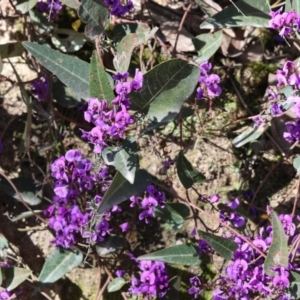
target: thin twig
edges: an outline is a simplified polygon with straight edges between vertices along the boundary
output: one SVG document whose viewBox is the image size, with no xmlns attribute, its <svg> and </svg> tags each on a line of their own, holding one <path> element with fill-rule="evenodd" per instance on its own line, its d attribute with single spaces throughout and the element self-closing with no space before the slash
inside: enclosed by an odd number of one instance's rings
<svg viewBox="0 0 300 300">
<path fill-rule="evenodd" d="M 177 33 L 174 46 L 172 53 L 174 56 L 176 52 L 176 49 L 179 37 L 181 31 L 186 18 L 192 6 L 193 2 L 191 2 L 187 8 L 181 20 Z"/>
<path fill-rule="evenodd" d="M 229 74 L 229 78 L 236 93 L 239 99 L 243 105 L 246 110 L 250 115 L 254 115 L 253 113 L 248 106 L 244 100 L 239 90 L 236 85 L 234 80 L 231 74 Z M 268 137 L 274 144 L 278 149 L 283 157 L 285 154 L 283 150 L 281 148 L 276 142 L 271 135 L 267 132 L 266 133 L 266 134 Z"/>
<path fill-rule="evenodd" d="M 209 213 L 193 204 L 188 202 L 187 200 L 181 197 L 175 192 L 169 189 L 163 185 L 155 181 L 155 184 L 166 191 L 171 194 L 176 198 L 186 203 L 192 207 L 199 211 L 203 214 L 207 215 L 209 218 L 214 220 L 220 224 L 224 227 L 225 227 L 230 231 L 243 240 L 259 253 L 262 257 L 266 258 L 266 254 L 261 251 L 258 247 L 253 244 L 253 242 L 233 228 L 228 225 L 224 222 L 218 218 Z"/>
<path fill-rule="evenodd" d="M 27 209 L 32 212 L 33 215 L 38 219 L 47 224 L 48 223 L 45 219 L 41 217 L 33 211 L 30 207 L 25 201 L 12 181 L 0 170 L 0 175 L 4 177 L 9 183 L 11 185 L 15 192 L 18 196 L 20 200 Z"/>
<path fill-rule="evenodd" d="M 256 190 L 249 205 L 248 211 L 250 211 L 251 208 L 258 194 L 264 185 L 266 181 L 275 169 L 275 168 L 279 166 L 279 165 L 282 161 L 282 159 L 280 159 L 270 170 L 265 177 L 261 182 L 259 186 Z"/>
<path fill-rule="evenodd" d="M 292 212 L 291 217 L 291 219 L 293 219 L 296 209 L 297 203 L 299 196 L 300 179 L 300 176 L 297 183 L 297 186 L 295 198 Z"/>
</svg>

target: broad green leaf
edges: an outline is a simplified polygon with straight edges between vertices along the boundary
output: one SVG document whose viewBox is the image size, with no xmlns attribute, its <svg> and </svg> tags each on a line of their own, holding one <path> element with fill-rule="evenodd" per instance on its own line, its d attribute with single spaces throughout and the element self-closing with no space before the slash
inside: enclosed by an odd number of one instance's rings
<svg viewBox="0 0 300 300">
<path fill-rule="evenodd" d="M 19 56 L 21 56 L 24 51 L 24 48 L 21 42 L 15 42 L 13 43 L 8 43 L 0 45 L 0 56 L 2 59 L 7 58 Z"/>
<path fill-rule="evenodd" d="M 19 4 L 16 5 L 16 9 L 19 13 L 24 14 L 26 13 L 35 6 L 38 1 L 39 0 L 30 0 L 26 1 L 22 1 L 24 2 L 18 1 Z M 19 3 L 20 2 L 22 3 Z"/>
<path fill-rule="evenodd" d="M 286 0 L 285 3 L 285 11 L 288 12 L 292 11 L 293 10 L 297 12 L 299 15 L 300 13 L 300 1 L 298 0 Z"/>
<path fill-rule="evenodd" d="M 173 229 L 180 229 L 184 222 L 184 219 L 188 217 L 190 215 L 190 211 L 189 207 L 182 203 L 167 203 L 165 207 L 163 208 L 156 207 L 155 210 L 155 216 L 159 217 L 165 222 L 170 225 Z"/>
<path fill-rule="evenodd" d="M 31 273 L 31 271 L 23 268 L 14 267 L 10 267 L 5 269 L 6 288 L 9 292 L 18 286 L 28 278 Z"/>
<path fill-rule="evenodd" d="M 108 147 L 103 150 L 102 156 L 106 164 L 114 166 L 122 175 L 126 179 L 132 184 L 134 183 L 136 171 L 138 164 L 137 145 L 135 139 L 132 137 L 130 137 L 124 141 L 121 147 Z"/>
<path fill-rule="evenodd" d="M 288 241 L 281 222 L 276 213 L 271 209 L 271 217 L 273 232 L 272 238 L 272 242 L 267 254 L 264 264 L 264 270 L 266 274 L 275 277 L 276 273 L 270 269 L 279 266 L 288 267 L 289 260 L 289 256 Z"/>
<path fill-rule="evenodd" d="M 97 212 L 100 214 L 113 207 L 130 198 L 131 196 L 140 194 L 144 192 L 146 188 L 151 182 L 151 178 L 149 174 L 144 170 L 140 169 L 141 170 L 137 170 L 134 183 L 132 184 L 127 181 L 121 174 L 120 172 L 117 172 L 109 188 L 105 194 L 100 204 Z"/>
<path fill-rule="evenodd" d="M 197 36 L 192 40 L 196 50 L 198 54 L 198 56 L 194 61 L 199 64 L 206 61 L 210 59 L 220 46 L 222 42 L 222 32 L 221 30 L 214 33 L 210 33 L 202 34 Z"/>
<path fill-rule="evenodd" d="M 297 156 L 293 161 L 293 166 L 296 170 L 297 171 L 297 175 L 300 175 L 300 156 Z"/>
<path fill-rule="evenodd" d="M 198 4 L 199 8 L 207 15 L 210 17 L 214 15 L 220 11 L 222 10 L 221 6 L 214 1 L 212 0 L 196 0 L 196 4 Z"/>
<path fill-rule="evenodd" d="M 106 6 L 102 0 L 82 0 L 82 3 L 79 8 L 78 13 L 79 18 L 86 24 L 85 28 L 85 32 L 86 36 L 93 40 L 98 36 L 102 34 L 108 24 L 109 20 L 109 12 Z"/>
<path fill-rule="evenodd" d="M 286 86 L 283 88 L 279 90 L 279 93 L 284 95 L 287 99 L 288 98 L 293 95 L 294 91 L 294 90 L 291 86 L 287 85 L 289 86 Z"/>
<path fill-rule="evenodd" d="M 132 104 L 130 109 L 145 112 L 152 119 L 157 122 L 165 122 L 172 121 L 179 112 L 183 104 L 193 93 L 197 84 L 200 73 L 200 68 L 187 63 L 186 61 L 178 59 L 173 59 L 160 64 L 145 74 L 142 90 L 138 92 L 132 92 L 130 96 Z"/>
<path fill-rule="evenodd" d="M 209 18 L 201 24 L 200 28 L 207 29 L 211 29 L 229 27 L 254 26 L 252 27 L 268 27 L 269 25 L 270 15 L 269 17 L 270 8 L 267 0 L 240 0 L 230 5 L 224 9 L 220 12 Z"/>
<path fill-rule="evenodd" d="M 79 51 L 84 45 L 86 41 L 86 38 L 84 34 L 73 30 L 61 28 L 55 30 L 52 34 L 51 39 L 52 42 L 55 47 L 63 52 L 71 53 L 74 52 Z"/>
<path fill-rule="evenodd" d="M 177 245 L 144 255 L 141 256 L 136 259 L 141 260 L 143 260 L 160 261 L 168 263 L 186 265 L 199 265 L 201 261 L 200 260 L 199 255 L 195 246 L 191 245 L 181 244 L 183 245 Z"/>
<path fill-rule="evenodd" d="M 231 260 L 234 251 L 238 248 L 238 246 L 234 241 L 206 232 L 198 230 L 199 234 L 216 252 L 227 260 Z"/>
<path fill-rule="evenodd" d="M 52 87 L 52 92 L 53 100 L 54 100 L 61 106 L 67 108 L 72 108 L 79 105 L 81 102 L 81 97 L 71 89 L 64 84 L 59 80 L 54 81 Z"/>
<path fill-rule="evenodd" d="M 105 99 L 109 102 L 110 102 L 115 98 L 113 90 L 113 86 L 111 84 L 109 80 L 110 75 L 106 72 L 104 67 L 97 54 L 95 50 L 92 55 L 90 66 L 90 79 L 89 83 L 90 93 L 90 97 L 95 97 L 101 100 Z"/>
<path fill-rule="evenodd" d="M 129 33 L 124 36 L 117 46 L 117 52 L 113 60 L 114 67 L 119 73 L 123 73 L 127 71 L 129 67 L 132 53 L 133 49 L 146 41 L 154 35 L 158 28 L 157 27 L 151 28 L 146 24 L 139 24 L 136 29 L 136 33 Z"/>
<path fill-rule="evenodd" d="M 61 0 L 62 3 L 71 8 L 78 9 L 81 4 L 82 3 L 78 0 Z"/>
<path fill-rule="evenodd" d="M 186 158 L 184 155 L 182 150 L 181 150 L 178 155 L 178 156 L 176 164 L 177 173 L 180 181 L 184 187 L 186 189 L 187 189 L 191 188 L 194 183 L 202 183 L 206 180 L 205 179 L 204 175 L 201 173 L 195 168 L 192 165 Z"/>
<path fill-rule="evenodd" d="M 99 256 L 104 255 L 106 255 L 112 253 L 125 247 L 126 241 L 124 237 L 120 236 L 113 235 L 109 235 L 105 240 L 96 244 L 96 250 Z"/>
<path fill-rule="evenodd" d="M 25 202 L 31 205 L 37 205 L 41 202 L 42 198 L 42 189 L 41 187 L 37 187 L 34 182 L 30 177 L 19 177 L 11 180 L 19 192 Z M 21 201 L 18 195 L 12 187 L 7 181 L 1 180 L 0 183 L 0 189 L 6 193 L 8 195 L 19 201 Z"/>
<path fill-rule="evenodd" d="M 238 148 L 248 143 L 257 140 L 267 129 L 269 127 L 263 124 L 259 126 L 254 126 L 252 127 L 248 126 L 246 130 L 235 138 L 232 142 L 234 146 Z"/>
<path fill-rule="evenodd" d="M 177 300 L 179 299 L 181 284 L 181 276 L 175 276 L 169 280 L 169 285 L 170 289 L 169 290 L 166 294 L 162 299 L 163 300 Z"/>
<path fill-rule="evenodd" d="M 83 259 L 83 254 L 80 252 L 76 252 L 71 250 L 63 249 L 55 249 L 47 258 L 38 279 L 40 282 L 47 283 L 53 283 L 59 279 L 74 268 L 80 265 Z"/>
<path fill-rule="evenodd" d="M 39 34 L 44 34 L 47 30 L 49 33 L 52 29 L 53 31 L 53 25 L 49 23 L 49 22 L 46 16 L 41 12 L 37 10 L 33 9 L 29 10 L 29 15 L 32 22 L 36 27 Z"/>
<path fill-rule="evenodd" d="M 107 289 L 109 293 L 114 292 L 119 290 L 123 287 L 126 282 L 124 278 L 120 277 L 116 277 L 118 278 L 113 279 L 108 285 Z"/>
<path fill-rule="evenodd" d="M 55 75 L 68 87 L 78 94 L 81 98 L 85 99 L 89 98 L 89 64 L 77 58 L 67 55 L 63 54 L 58 51 L 52 49 L 46 45 L 41 45 L 29 42 L 23 42 L 23 46 L 45 67 L 49 70 Z"/>
<path fill-rule="evenodd" d="M 291 299 L 299 299 L 300 297 L 300 274 L 293 271 L 290 272 L 292 278 L 288 278 L 290 279 L 290 284 L 288 288 L 288 292 Z"/>
</svg>

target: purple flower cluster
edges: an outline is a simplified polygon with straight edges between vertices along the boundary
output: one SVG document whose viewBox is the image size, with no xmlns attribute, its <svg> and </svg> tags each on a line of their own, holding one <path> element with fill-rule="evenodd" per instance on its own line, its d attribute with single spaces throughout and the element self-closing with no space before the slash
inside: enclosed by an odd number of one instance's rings
<svg viewBox="0 0 300 300">
<path fill-rule="evenodd" d="M 91 214 L 87 205 L 82 199 L 83 192 L 91 191 L 96 184 L 100 182 L 105 186 L 102 182 L 106 180 L 106 167 L 96 175 L 91 173 L 92 167 L 91 161 L 83 158 L 80 150 L 68 150 L 65 155 L 55 160 L 51 166 L 52 177 L 55 178 L 54 189 L 55 195 L 53 198 L 53 203 L 44 213 L 50 217 L 48 226 L 55 230 L 56 238 L 52 243 L 65 248 L 69 248 L 77 242 L 80 235 L 88 241 L 96 242 L 103 241 L 104 237 L 109 233 L 108 214 L 105 213 L 98 225 L 91 231 L 86 230 L 91 218 Z M 102 198 L 97 195 L 94 200 L 98 204 Z"/>
<path fill-rule="evenodd" d="M 140 274 L 140 278 L 132 277 L 131 287 L 129 288 L 129 292 L 134 295 L 138 296 L 143 295 L 148 299 L 151 297 L 155 297 L 162 298 L 167 292 L 169 288 L 168 277 L 165 267 L 164 263 L 160 262 L 144 261 L 139 261 L 139 268 L 141 272 Z"/>
<path fill-rule="evenodd" d="M 32 82 L 32 88 L 31 90 L 34 95 L 39 99 L 37 100 L 43 101 L 48 93 L 49 93 L 49 89 L 48 85 L 46 81 L 46 78 L 42 76 L 38 79 Z"/>
<path fill-rule="evenodd" d="M 212 64 L 208 62 L 204 62 L 200 64 L 200 74 L 199 81 L 200 85 L 197 89 L 196 99 L 199 100 L 203 99 L 205 97 L 214 98 L 220 96 L 220 95 L 222 91 L 221 87 L 219 85 L 220 81 L 220 77 L 218 75 L 214 74 L 208 74 L 210 73 L 212 68 Z"/>
<path fill-rule="evenodd" d="M 295 89 L 299 89 L 300 87 L 300 74 L 299 74 L 297 69 L 292 61 L 286 61 L 284 65 L 282 70 L 277 70 L 276 74 L 276 78 L 278 82 L 276 86 L 280 88 L 289 85 L 293 87 Z"/>
<path fill-rule="evenodd" d="M 295 31 L 299 31 L 300 25 L 300 17 L 296 11 L 284 12 L 282 14 L 283 7 L 274 12 L 272 10 L 270 13 L 271 19 L 269 22 L 269 27 L 278 31 L 280 36 L 289 36 Z"/>
<path fill-rule="evenodd" d="M 93 98 L 89 99 L 87 111 L 84 114 L 85 120 L 95 125 L 95 127 L 89 132 L 82 130 L 82 138 L 87 140 L 94 145 L 94 153 L 101 153 L 107 145 L 107 141 L 111 139 L 122 138 L 124 137 L 124 131 L 128 125 L 134 123 L 134 119 L 129 115 L 128 110 L 131 102 L 127 96 L 132 90 L 137 90 L 141 89 L 143 81 L 143 77 L 140 71 L 136 68 L 135 78 L 130 82 L 126 82 L 129 73 L 119 74 L 115 75 L 114 79 L 118 81 L 115 89 L 117 96 L 112 102 L 112 107 L 110 107 L 106 99 L 100 100 Z"/>
<path fill-rule="evenodd" d="M 136 206 L 141 207 L 142 211 L 139 215 L 139 220 L 144 220 L 147 225 L 150 221 L 149 217 L 150 218 L 153 218 L 155 215 L 154 209 L 159 206 L 162 208 L 166 207 L 165 206 L 165 202 L 166 198 L 164 193 L 159 191 L 159 190 L 152 185 L 148 185 L 147 189 L 146 190 L 146 194 L 143 199 L 140 198 L 136 196 L 129 197 L 131 202 L 130 207 L 134 207 Z"/>
<path fill-rule="evenodd" d="M 109 8 L 109 10 L 110 14 L 118 17 L 122 17 L 128 12 L 134 8 L 133 3 L 131 0 L 127 0 L 125 4 L 122 4 L 120 0 L 104 0 L 105 5 Z"/>
<path fill-rule="evenodd" d="M 257 299 L 269 299 L 272 295 L 272 299 L 286 300 L 291 299 L 286 293 L 285 289 L 289 284 L 289 272 L 293 270 L 299 270 L 297 264 L 289 263 L 288 269 L 281 266 L 272 269 L 276 276 L 269 276 L 264 271 L 264 258 L 254 249 L 247 243 L 239 237 L 235 237 L 234 240 L 238 247 L 233 256 L 232 260 L 225 270 L 225 276 L 221 275 L 214 283 L 213 300 L 234 299 L 242 299 L 246 300 L 258 297 Z M 273 230 L 271 226 L 267 226 L 260 229 L 259 233 L 252 238 L 247 237 L 257 248 L 266 253 L 272 242 L 272 234 Z M 288 238 L 294 236 L 296 227 L 292 220 L 291 216 L 282 214 L 279 217 L 283 225 L 284 230 Z M 196 291 L 196 288 L 192 289 L 195 285 L 193 281 L 190 283 L 194 286 L 188 291 Z M 198 289 L 201 283 L 198 284 Z M 196 292 L 194 294 L 196 299 Z"/>
<path fill-rule="evenodd" d="M 226 210 L 221 210 L 220 213 L 220 219 L 224 222 L 230 221 L 235 227 L 242 227 L 245 223 L 245 218 L 241 216 L 236 212 L 234 210 L 239 207 L 240 202 L 238 198 L 236 198 L 230 203 L 226 206 L 230 209 Z"/>
<path fill-rule="evenodd" d="M 56 18 L 57 17 L 59 12 L 62 8 L 62 4 L 60 0 L 47 0 L 47 2 L 43 2 L 43 1 L 37 3 L 37 8 L 42 12 L 44 12 L 48 14 L 50 19 L 52 20 Z"/>
</svg>

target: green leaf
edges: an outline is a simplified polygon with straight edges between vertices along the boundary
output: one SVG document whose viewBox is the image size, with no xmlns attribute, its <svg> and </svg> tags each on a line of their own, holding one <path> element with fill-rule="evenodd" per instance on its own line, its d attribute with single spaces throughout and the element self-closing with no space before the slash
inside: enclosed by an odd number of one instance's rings
<svg viewBox="0 0 300 300">
<path fill-rule="evenodd" d="M 286 0 L 285 3 L 285 11 L 288 12 L 293 10 L 297 12 L 299 15 L 300 13 L 300 1 L 298 0 Z"/>
<path fill-rule="evenodd" d="M 78 0 L 61 0 L 62 3 L 69 7 L 74 9 L 78 9 L 81 4 L 82 3 Z"/>
<path fill-rule="evenodd" d="M 8 248 L 9 247 L 7 241 L 1 233 L 0 236 L 0 258 L 6 257 Z"/>
<path fill-rule="evenodd" d="M 198 56 L 194 61 L 199 64 L 206 61 L 210 59 L 220 46 L 222 42 L 222 32 L 221 30 L 214 33 L 208 33 L 199 35 L 195 37 L 192 41 L 198 54 Z"/>
<path fill-rule="evenodd" d="M 107 289 L 109 293 L 117 291 L 121 289 L 124 285 L 126 283 L 124 278 L 120 277 L 116 277 L 118 278 L 113 279 L 108 285 Z"/>
<path fill-rule="evenodd" d="M 36 27 L 39 34 L 44 34 L 47 30 L 49 33 L 52 29 L 53 31 L 53 25 L 50 24 L 46 16 L 41 12 L 37 10 L 33 9 L 32 9 L 30 10 L 29 11 L 29 15 L 32 22 Z"/>
<path fill-rule="evenodd" d="M 2 270 L 0 266 L 0 287 L 2 284 L 2 280 L 3 282 L 2 277 Z M 1 257 L 1 256 L 0 255 L 0 257 Z"/>
<path fill-rule="evenodd" d="M 112 253 L 125 247 L 126 241 L 124 237 L 120 236 L 113 235 L 109 235 L 105 240 L 96 244 L 96 250 L 99 256 L 106 255 Z"/>
<path fill-rule="evenodd" d="M 300 297 L 300 274 L 293 271 L 290 272 L 290 273 L 292 276 L 292 278 L 290 278 L 290 284 L 288 288 L 288 292 L 291 299 L 299 299 Z"/>
<path fill-rule="evenodd" d="M 222 10 L 221 6 L 214 1 L 212 0 L 196 0 L 196 3 L 203 12 L 210 17 L 216 14 L 217 13 Z"/>
<path fill-rule="evenodd" d="M 143 260 L 160 261 L 168 263 L 186 265 L 199 265 L 201 261 L 200 260 L 197 250 L 193 245 L 189 245 L 183 244 L 181 245 L 177 245 L 154 252 L 149 254 L 143 255 L 137 258 L 139 260 Z"/>
<path fill-rule="evenodd" d="M 37 187 L 31 177 L 19 177 L 11 180 L 15 186 L 26 203 L 30 204 L 31 205 L 36 205 L 40 204 L 42 197 L 42 189 L 41 187 Z M 19 201 L 21 201 L 18 195 L 9 183 L 6 181 L 1 180 L 0 183 L 0 189 L 2 190 L 8 195 Z"/>
<path fill-rule="evenodd" d="M 95 50 L 92 55 L 90 66 L 90 80 L 89 84 L 90 90 L 90 97 L 95 97 L 99 99 L 100 100 L 105 99 L 109 102 L 110 102 L 115 98 L 113 90 L 113 86 L 111 84 L 109 80 L 109 74 L 105 71 L 104 67 L 97 54 Z"/>
<path fill-rule="evenodd" d="M 193 93 L 197 84 L 200 73 L 200 68 L 187 63 L 186 61 L 178 59 L 173 59 L 160 64 L 145 74 L 142 91 L 130 93 L 131 105 L 131 109 L 141 111 L 147 113 L 148 117 L 152 118 L 155 122 L 168 122 L 173 120 L 180 110 L 183 104 Z"/>
<path fill-rule="evenodd" d="M 169 280 L 169 285 L 170 289 L 169 290 L 166 294 L 162 299 L 163 300 L 177 300 L 179 299 L 181 284 L 181 277 L 179 276 L 175 276 Z"/>
<path fill-rule="evenodd" d="M 67 55 L 63 54 L 58 51 L 52 49 L 46 45 L 41 45 L 29 42 L 23 42 L 23 46 L 45 67 L 49 70 L 55 75 L 67 86 L 80 96 L 81 98 L 85 99 L 89 98 L 89 84 L 88 80 L 89 74 L 89 64 L 77 58 Z"/>
<path fill-rule="evenodd" d="M 18 286 L 27 279 L 32 272 L 29 270 L 22 268 L 15 267 L 5 268 L 6 287 L 7 290 L 10 291 L 17 287 Z"/>
<path fill-rule="evenodd" d="M 97 212 L 100 214 L 113 207 L 130 198 L 131 196 L 140 194 L 144 192 L 151 181 L 150 175 L 145 170 L 139 169 L 141 170 L 137 170 L 134 183 L 132 184 L 127 181 L 121 174 L 120 172 L 117 172 L 109 188 L 105 194 L 100 204 Z"/>
<path fill-rule="evenodd" d="M 248 126 L 246 130 L 235 138 L 232 142 L 234 146 L 238 148 L 248 143 L 258 139 L 267 129 L 269 127 L 264 124 L 259 125 L 261 126 L 254 126 L 252 127 Z"/>
<path fill-rule="evenodd" d="M 206 232 L 198 230 L 199 234 L 216 252 L 227 260 L 231 260 L 234 251 L 238 248 L 238 246 L 234 241 Z"/>
<path fill-rule="evenodd" d="M 21 56 L 24 51 L 24 48 L 21 42 L 16 42 L 12 43 L 8 43 L 0 45 L 0 56 L 2 59 L 7 58 L 15 57 L 17 56 Z"/>
<path fill-rule="evenodd" d="M 278 266 L 278 265 L 286 267 L 288 266 L 289 256 L 288 241 L 281 222 L 276 213 L 271 209 L 272 226 L 273 230 L 272 242 L 266 257 L 264 264 L 264 270 L 267 275 L 274 276 L 277 274 L 269 268 L 274 268 Z"/>
<path fill-rule="evenodd" d="M 71 53 L 74 52 L 79 51 L 84 45 L 86 41 L 86 38 L 84 34 L 70 29 L 59 28 L 59 29 L 54 30 L 51 37 L 51 41 L 55 47 L 63 52 Z"/>
<path fill-rule="evenodd" d="M 86 24 L 85 28 L 85 32 L 86 36 L 93 40 L 98 36 L 102 34 L 108 24 L 109 20 L 109 12 L 106 6 L 102 0 L 83 0 L 81 6 L 79 7 L 78 14 L 79 18 Z"/>
<path fill-rule="evenodd" d="M 167 203 L 165 207 L 163 208 L 156 207 L 155 210 L 155 216 L 159 217 L 165 222 L 170 225 L 173 229 L 180 229 L 184 222 L 184 219 L 188 217 L 190 215 L 190 211 L 189 207 L 182 203 Z"/>
<path fill-rule="evenodd" d="M 195 168 L 192 165 L 186 158 L 184 155 L 182 150 L 181 150 L 178 155 L 177 161 L 176 164 L 177 173 L 180 181 L 184 187 L 186 189 L 187 189 L 191 188 L 194 183 L 202 183 L 206 180 L 205 179 L 204 175 L 201 173 Z"/>
<path fill-rule="evenodd" d="M 293 165 L 297 172 L 297 175 L 300 175 L 300 156 L 297 156 L 293 161 Z"/>
<path fill-rule="evenodd" d="M 124 36 L 117 46 L 117 52 L 113 60 L 114 66 L 118 73 L 123 73 L 128 70 L 133 49 L 138 46 L 142 44 L 154 35 L 158 28 L 156 27 L 151 29 L 146 23 L 141 23 L 136 26 L 134 33 L 130 32 Z M 135 27 L 132 26 L 131 29 Z"/>
<path fill-rule="evenodd" d="M 74 268 L 80 265 L 83 259 L 83 254 L 80 252 L 76 252 L 71 250 L 63 249 L 55 249 L 47 258 L 38 279 L 40 282 L 47 283 L 52 283 L 56 281 L 62 277 Z"/>
<path fill-rule="evenodd" d="M 61 106 L 67 108 L 72 108 L 79 105 L 81 102 L 81 97 L 71 89 L 64 84 L 59 80 L 54 81 L 52 87 L 52 92 L 53 100 L 54 100 Z"/>
<path fill-rule="evenodd" d="M 38 1 L 39 0 L 27 0 L 29 1 L 24 1 L 16 5 L 16 9 L 19 13 L 24 14 L 26 13 L 35 6 Z M 20 2 L 19 0 L 18 2 Z"/>
<path fill-rule="evenodd" d="M 122 176 L 132 184 L 134 183 L 136 170 L 138 165 L 137 145 L 135 139 L 132 137 L 127 138 L 120 147 L 108 147 L 103 150 L 102 156 L 106 164 L 114 166 L 122 175 Z"/>
<path fill-rule="evenodd" d="M 22 213 L 15 217 L 11 219 L 9 219 L 13 222 L 15 222 L 19 220 L 25 219 L 31 217 L 36 215 L 34 214 L 40 214 L 44 211 L 40 210 L 35 210 L 31 211 L 27 211 Z"/>
<path fill-rule="evenodd" d="M 211 29 L 229 27 L 254 26 L 252 27 L 268 27 L 269 25 L 270 15 L 269 17 L 270 8 L 267 0 L 241 0 L 230 5 L 224 9 L 220 12 L 209 18 L 201 24 L 200 28 L 207 29 Z"/>
</svg>

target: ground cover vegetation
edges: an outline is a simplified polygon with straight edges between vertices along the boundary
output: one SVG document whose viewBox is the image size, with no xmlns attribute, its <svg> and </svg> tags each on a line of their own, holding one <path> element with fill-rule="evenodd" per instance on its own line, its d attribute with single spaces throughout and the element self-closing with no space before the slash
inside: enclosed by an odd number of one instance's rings
<svg viewBox="0 0 300 300">
<path fill-rule="evenodd" d="M 298 204 L 300 182 L 300 68 L 299 64 L 300 0 L 275 1 L 257 0 L 182 2 L 175 10 L 170 3 L 147 2 L 142 4 L 129 0 L 31 0 L 2 2 L 1 17 L 16 38 L 0 44 L 1 97 L 0 168 L 1 210 L 0 233 L 0 299 L 173 299 L 270 299 L 287 300 L 300 298 L 300 218 Z M 160 15 L 171 17 L 176 28 L 174 35 L 154 19 Z M 9 96 L 10 87 L 19 91 L 15 101 Z"/>
</svg>

